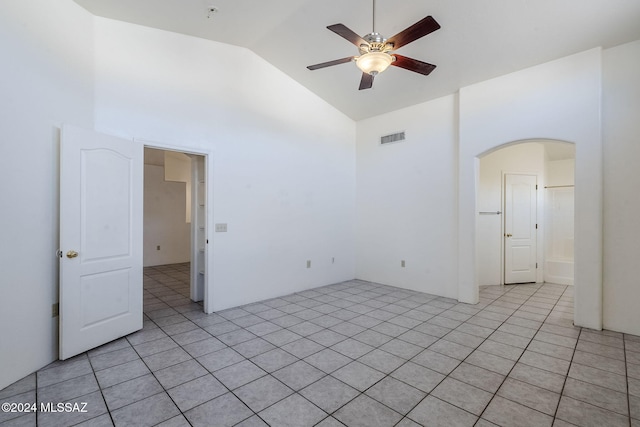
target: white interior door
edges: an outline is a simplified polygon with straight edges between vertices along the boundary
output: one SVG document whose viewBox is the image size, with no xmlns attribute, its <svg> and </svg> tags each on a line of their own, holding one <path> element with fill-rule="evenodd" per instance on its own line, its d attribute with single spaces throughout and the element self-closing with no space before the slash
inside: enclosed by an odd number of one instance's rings
<svg viewBox="0 0 640 427">
<path fill-rule="evenodd" d="M 505 174 L 505 181 L 504 237 L 505 261 L 505 284 L 536 282 L 536 278 L 537 238 L 537 208 L 536 185 L 537 177 L 533 175 Z"/>
<path fill-rule="evenodd" d="M 143 318 L 142 252 L 143 232 L 143 144 L 65 125 L 62 131 L 60 173 L 60 333 L 59 358 L 65 359 L 118 338 L 142 328 Z"/>
</svg>

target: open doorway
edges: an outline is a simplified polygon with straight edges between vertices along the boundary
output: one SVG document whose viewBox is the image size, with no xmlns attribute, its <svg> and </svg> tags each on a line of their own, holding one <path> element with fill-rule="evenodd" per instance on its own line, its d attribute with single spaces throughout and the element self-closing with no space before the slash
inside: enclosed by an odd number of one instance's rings
<svg viewBox="0 0 640 427">
<path fill-rule="evenodd" d="M 575 150 L 574 145 L 557 141 L 528 141 L 506 146 L 487 154 L 480 159 L 477 198 L 477 237 L 476 256 L 478 260 L 477 278 L 479 285 L 498 285 L 522 283 L 541 282 L 573 285 L 573 197 Z"/>
<path fill-rule="evenodd" d="M 170 275 L 175 284 L 175 291 L 184 297 L 196 302 L 204 301 L 206 262 L 206 193 L 205 189 L 204 156 L 155 148 L 146 146 L 144 150 L 144 222 L 143 265 L 146 270 L 152 270 L 157 274 Z"/>
</svg>

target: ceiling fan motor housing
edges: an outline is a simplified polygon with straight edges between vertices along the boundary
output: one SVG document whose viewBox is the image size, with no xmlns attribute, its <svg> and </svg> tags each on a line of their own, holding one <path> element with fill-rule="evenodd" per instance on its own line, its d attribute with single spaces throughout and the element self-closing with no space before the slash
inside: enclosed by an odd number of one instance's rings
<svg viewBox="0 0 640 427">
<path fill-rule="evenodd" d="M 387 52 L 393 49 L 393 45 L 386 43 L 387 39 L 380 34 L 374 32 L 366 35 L 362 38 L 368 43 L 366 44 L 361 44 L 359 47 L 360 53 L 363 54 L 369 52 Z"/>
</svg>

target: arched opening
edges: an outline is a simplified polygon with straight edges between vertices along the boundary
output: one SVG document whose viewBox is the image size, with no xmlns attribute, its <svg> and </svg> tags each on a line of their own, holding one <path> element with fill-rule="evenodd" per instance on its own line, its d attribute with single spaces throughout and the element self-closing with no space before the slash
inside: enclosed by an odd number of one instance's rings
<svg viewBox="0 0 640 427">
<path fill-rule="evenodd" d="M 549 139 L 524 139 L 496 145 L 470 158 L 471 162 L 461 163 L 461 174 L 470 178 L 460 180 L 460 200 L 469 200 L 460 206 L 459 265 L 459 300 L 466 302 L 478 301 L 479 286 L 486 284 L 505 284 L 504 275 L 496 274 L 491 282 L 485 281 L 484 277 L 487 260 L 485 254 L 477 249 L 484 244 L 483 235 L 487 230 L 485 222 L 490 221 L 490 214 L 480 216 L 479 212 L 501 211 L 499 215 L 494 215 L 494 220 L 505 238 L 504 219 L 496 219 L 504 211 L 504 184 L 505 174 L 511 172 L 534 175 L 542 193 L 535 201 L 540 204 L 536 212 L 539 225 L 549 221 L 562 221 L 562 216 L 550 219 L 545 211 L 545 203 L 552 203 L 555 196 L 557 204 L 566 205 L 574 196 L 573 190 L 575 185 L 575 208 L 573 217 L 574 231 L 566 230 L 561 236 L 555 236 L 555 248 L 549 248 L 544 233 L 548 225 L 540 226 L 535 258 L 539 267 L 534 282 L 545 282 L 545 270 L 556 275 L 553 279 L 546 274 L 547 282 L 557 281 L 559 276 L 567 284 L 575 283 L 575 324 L 600 329 L 602 320 L 602 286 L 601 277 L 592 274 L 602 266 L 588 260 L 601 259 L 602 245 L 600 240 L 601 226 L 597 221 L 601 216 L 601 206 L 599 202 L 601 188 L 590 185 L 593 175 L 582 173 L 593 159 L 581 152 L 581 146 L 568 141 Z M 482 162 L 505 156 L 498 180 L 501 186 L 497 193 L 503 198 L 499 207 L 483 205 L 484 195 Z M 539 159 L 536 167 L 509 168 L 508 153 L 519 153 L 520 159 L 512 157 L 513 164 L 527 160 L 536 149 Z M 503 263 L 505 258 L 500 259 L 500 254 L 505 248 L 503 240 L 501 249 L 494 251 L 494 258 Z M 572 248 L 565 247 L 572 242 L 575 234 L 575 261 L 567 255 L 573 255 Z M 572 216 L 570 210 L 564 214 L 564 220 Z M 543 187 L 557 187 L 551 192 Z M 552 171 L 561 167 L 563 162 L 565 169 Z M 559 251 L 563 244 L 566 250 Z M 546 260 L 551 260 L 551 264 L 545 264 Z M 573 175 L 573 183 L 568 175 Z M 558 192 L 553 195 L 544 193 Z M 468 172 L 464 172 L 465 163 Z"/>
<path fill-rule="evenodd" d="M 476 192 L 476 256 L 477 262 L 476 281 L 480 286 L 544 282 L 562 285 L 574 285 L 574 196 L 575 148 L 574 144 L 553 140 L 527 140 L 503 145 L 479 156 L 479 171 Z"/>
</svg>

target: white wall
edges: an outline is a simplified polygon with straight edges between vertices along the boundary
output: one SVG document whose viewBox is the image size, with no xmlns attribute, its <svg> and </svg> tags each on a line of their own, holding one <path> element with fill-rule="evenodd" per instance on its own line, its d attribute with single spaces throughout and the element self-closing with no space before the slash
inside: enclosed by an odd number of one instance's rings
<svg viewBox="0 0 640 427">
<path fill-rule="evenodd" d="M 561 160 L 549 160 L 545 162 L 545 186 L 566 186 L 575 184 L 575 159 L 565 159 Z"/>
<path fill-rule="evenodd" d="M 543 186 L 545 152 L 544 145 L 532 142 L 513 145 L 490 153 L 480 159 L 477 208 L 478 212 L 503 211 L 503 173 L 523 173 L 537 175 L 539 188 Z M 502 223 L 504 219 L 504 212 L 500 215 L 477 215 L 477 247 L 478 279 L 479 285 L 498 285 L 503 283 L 503 240 Z M 543 204 L 542 191 L 538 191 L 538 222 L 542 224 L 543 210 Z M 537 242 L 538 264 L 542 266 L 543 243 L 540 237 Z"/>
<path fill-rule="evenodd" d="M 476 302 L 478 298 L 476 247 L 476 193 L 478 178 L 478 156 L 509 142 L 532 139 L 552 139 L 576 143 L 576 240 L 576 266 L 575 321 L 577 325 L 600 329 L 602 325 L 602 151 L 600 112 L 601 102 L 601 49 L 594 49 L 460 89 L 459 180 L 459 220 L 458 224 L 459 250 L 459 300 L 466 302 Z"/>
<path fill-rule="evenodd" d="M 640 68 L 640 41 L 609 49 L 604 52 L 603 71 L 603 96 L 604 182 L 605 189 L 604 226 L 604 328 L 640 335 L 640 311 L 637 306 L 640 299 L 640 290 L 637 267 L 640 255 L 640 169 L 638 164 L 640 159 L 640 80 L 637 75 Z"/>
<path fill-rule="evenodd" d="M 191 171 L 192 158 L 188 155 L 182 153 L 170 151 L 164 151 L 164 180 L 171 181 L 184 182 L 186 185 L 185 210 L 185 221 L 189 223 L 191 222 L 191 189 L 192 169 Z"/>
<path fill-rule="evenodd" d="M 29 0 L 0 1 L 0 55 L 3 59 L 0 69 L 0 97 L 2 105 L 0 124 L 2 139 L 0 146 L 0 192 L 4 201 L 0 210 L 2 233 L 0 248 L 0 389 L 41 367 L 57 358 L 57 317 L 52 318 L 52 304 L 58 302 L 58 261 L 55 252 L 58 247 L 58 169 L 59 125 L 64 122 L 91 128 L 93 108 L 93 49 L 92 18 L 86 11 L 70 1 Z"/>
<path fill-rule="evenodd" d="M 457 184 L 456 151 L 456 96 L 452 95 L 380 116 L 357 122 L 357 213 L 356 230 L 357 278 L 455 298 L 457 294 L 456 284 L 456 214 L 457 210 L 456 193 Z M 407 140 L 380 146 L 380 136 L 405 130 Z M 401 260 L 405 260 L 405 267 L 401 268 Z"/>
<path fill-rule="evenodd" d="M 184 182 L 165 181 L 165 168 L 161 166 L 145 164 L 144 169 L 144 233 L 143 260 L 144 266 L 149 266 L 178 263 L 189 262 L 191 254 L 190 236 L 191 230 L 191 224 L 185 221 L 186 199 L 186 186 Z M 156 250 L 159 245 L 161 250 Z"/>
<path fill-rule="evenodd" d="M 171 144 L 190 152 L 189 148 L 208 150 L 213 158 L 212 200 L 209 224 L 228 223 L 228 233 L 210 233 L 209 255 L 213 257 L 213 268 L 207 272 L 213 281 L 212 308 L 215 310 L 354 278 L 354 209 L 355 192 L 354 155 L 355 123 L 248 50 L 191 37 L 96 17 L 96 129 L 103 132 Z M 311 268 L 306 268 L 306 260 L 312 260 Z"/>
<path fill-rule="evenodd" d="M 577 194 L 577 206 L 582 210 L 576 227 L 582 231 L 579 243 L 579 278 L 585 289 L 575 294 L 578 304 L 576 319 L 579 325 L 601 328 L 601 280 L 602 256 L 601 237 L 602 179 L 600 123 L 601 50 L 594 49 L 461 89 L 460 95 L 447 97 L 358 122 L 356 170 L 357 174 L 356 277 L 439 294 L 472 303 L 478 300 L 478 284 L 476 252 L 476 192 L 479 176 L 479 157 L 512 142 L 549 139 L 573 142 L 578 146 L 576 174 L 583 190 Z M 379 147 L 380 135 L 407 130 L 408 141 Z M 406 259 L 406 268 L 399 267 L 402 259 Z"/>
</svg>

